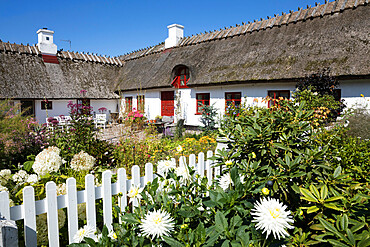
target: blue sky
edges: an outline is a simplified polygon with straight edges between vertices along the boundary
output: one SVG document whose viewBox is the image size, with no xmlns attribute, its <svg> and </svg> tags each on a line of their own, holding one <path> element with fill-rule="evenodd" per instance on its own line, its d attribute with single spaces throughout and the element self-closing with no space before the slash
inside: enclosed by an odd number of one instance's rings
<svg viewBox="0 0 370 247">
<path fill-rule="evenodd" d="M 58 49 L 69 50 L 69 43 L 60 40 L 71 40 L 71 50 L 97 53 L 104 55 L 116 56 L 163 42 L 167 37 L 167 25 L 178 23 L 185 27 L 184 32 L 185 36 L 211 30 L 232 26 L 257 19 L 264 18 L 292 10 L 296 11 L 298 7 L 314 6 L 315 1 L 309 0 L 260 0 L 256 1 L 244 0 L 231 0 L 227 1 L 217 0 L 193 0 L 181 1 L 159 0 L 115 1 L 93 0 L 40 0 L 34 1 L 0 0 L 0 40 L 13 43 L 33 44 L 37 43 L 36 30 L 45 27 L 54 31 L 54 43 L 58 44 Z M 317 1 L 322 4 L 324 0 Z"/>
</svg>

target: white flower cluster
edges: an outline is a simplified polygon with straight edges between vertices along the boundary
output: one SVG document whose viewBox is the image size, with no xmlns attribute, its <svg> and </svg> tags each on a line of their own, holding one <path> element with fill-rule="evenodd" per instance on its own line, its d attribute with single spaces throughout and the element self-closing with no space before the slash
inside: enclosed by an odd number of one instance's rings
<svg viewBox="0 0 370 247">
<path fill-rule="evenodd" d="M 43 176 L 50 173 L 58 171 L 62 163 L 62 159 L 59 154 L 60 154 L 60 149 L 56 147 L 50 147 L 46 149 L 45 149 L 36 156 L 35 161 L 32 167 L 35 172 L 36 173 L 40 176 Z"/>
<path fill-rule="evenodd" d="M 0 171 L 0 185 L 5 185 L 10 178 L 11 176 L 11 171 L 8 169 L 4 169 Z"/>
<path fill-rule="evenodd" d="M 0 192 L 3 191 L 8 191 L 8 188 L 4 186 L 0 185 Z"/>
<path fill-rule="evenodd" d="M 76 171 L 88 171 L 92 169 L 95 163 L 96 159 L 92 156 L 91 156 L 87 153 L 83 151 L 82 151 L 77 154 L 74 155 L 71 161 L 71 168 Z"/>
<path fill-rule="evenodd" d="M 56 189 L 57 195 L 58 196 L 63 195 L 67 193 L 66 188 L 66 184 L 64 183 L 60 184 L 58 184 Z"/>
<path fill-rule="evenodd" d="M 26 182 L 32 185 L 38 182 L 39 178 L 37 174 L 30 174 L 32 175 L 28 175 L 30 176 L 28 177 Z"/>
<path fill-rule="evenodd" d="M 15 183 L 20 184 L 22 184 L 26 182 L 29 176 L 26 171 L 22 170 L 19 170 L 18 172 L 13 175 L 12 179 Z"/>
</svg>

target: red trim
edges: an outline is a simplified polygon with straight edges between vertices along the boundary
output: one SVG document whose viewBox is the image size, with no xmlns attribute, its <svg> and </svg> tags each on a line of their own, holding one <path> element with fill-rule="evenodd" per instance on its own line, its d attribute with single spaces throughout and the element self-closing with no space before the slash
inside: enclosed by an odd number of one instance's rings
<svg viewBox="0 0 370 247">
<path fill-rule="evenodd" d="M 59 62 L 56 56 L 54 55 L 50 55 L 42 54 L 42 56 L 44 63 L 48 63 L 59 64 Z"/>
<path fill-rule="evenodd" d="M 241 92 L 225 92 L 225 112 L 227 107 L 227 106 L 231 104 L 233 104 L 234 106 L 238 105 L 237 106 L 241 105 L 241 94 L 242 96 Z M 230 96 L 232 97 L 227 97 Z"/>
<path fill-rule="evenodd" d="M 290 97 L 290 91 L 288 90 L 269 90 L 268 92 L 268 96 L 273 99 L 277 99 L 281 97 L 286 98 L 284 99 L 289 99 Z M 273 100 L 269 100 L 268 104 L 268 108 L 269 108 L 273 105 L 275 105 L 275 102 Z"/>
<path fill-rule="evenodd" d="M 210 93 L 197 93 L 196 96 L 196 115 L 199 115 L 203 113 L 199 111 L 200 106 L 199 102 L 200 103 L 204 105 L 208 105 L 209 107 L 210 103 Z M 201 98 L 203 99 L 198 99 L 202 97 L 201 96 L 206 96 Z"/>
<path fill-rule="evenodd" d="M 188 82 L 190 78 L 189 73 L 189 69 L 185 66 L 181 66 L 177 68 L 175 72 L 175 77 L 172 82 L 171 85 L 172 85 L 176 88 L 188 88 L 187 83 Z"/>
</svg>

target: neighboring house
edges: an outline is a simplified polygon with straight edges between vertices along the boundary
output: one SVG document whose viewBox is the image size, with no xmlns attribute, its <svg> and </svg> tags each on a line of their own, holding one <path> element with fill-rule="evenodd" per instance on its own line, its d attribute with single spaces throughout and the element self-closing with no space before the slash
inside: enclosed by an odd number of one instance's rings
<svg viewBox="0 0 370 247">
<path fill-rule="evenodd" d="M 42 29 L 38 31 L 39 41 L 37 46 L 19 45 L 0 42 L 0 98 L 12 98 L 33 109 L 33 113 L 40 122 L 44 122 L 46 115 L 42 101 L 45 97 L 52 102 L 52 109 L 48 110 L 49 116 L 68 115 L 66 105 L 69 100 L 88 99 L 96 112 L 102 106 L 113 112 L 131 111 L 135 108 L 144 112 L 148 119 L 154 119 L 157 115 L 168 116 L 175 116 L 175 121 L 182 117 L 187 125 L 200 125 L 201 104 L 214 105 L 222 115 L 228 104 L 255 104 L 268 106 L 268 102 L 261 102 L 266 96 L 277 97 L 290 97 L 298 81 L 306 76 L 328 67 L 341 84 L 337 94 L 350 106 L 364 101 L 361 94 L 370 100 L 370 10 L 367 0 L 338 0 L 288 13 L 224 29 L 186 37 L 183 34 L 183 26 L 176 24 L 168 26 L 169 36 L 164 43 L 115 58 L 110 58 L 88 54 L 58 51 L 52 40 L 52 31 Z M 81 97 L 80 90 L 87 90 L 85 97 Z"/>
<path fill-rule="evenodd" d="M 177 118 L 184 118 L 187 125 L 200 125 L 200 104 L 213 104 L 224 114 L 226 104 L 244 102 L 251 104 L 268 105 L 261 100 L 267 96 L 276 97 L 291 97 L 291 92 L 295 90 L 296 82 L 306 76 L 328 67 L 340 83 L 338 94 L 350 106 L 363 101 L 362 94 L 369 99 L 370 91 L 370 9 L 366 0 L 337 0 L 337 1 L 311 7 L 250 23 L 187 37 L 183 37 L 183 27 L 176 24 L 168 26 L 169 36 L 164 43 L 125 55 L 120 57 L 125 61 L 122 69 L 122 73 L 118 79 L 123 106 L 130 110 L 134 107 L 144 108 L 148 118 L 153 119 L 158 115 L 166 115 L 170 116 L 178 114 Z"/>
<path fill-rule="evenodd" d="M 45 123 L 47 115 L 50 117 L 62 115 L 69 115 L 68 102 L 79 103 L 83 102 L 92 106 L 94 112 L 99 113 L 98 109 L 104 107 L 107 109 L 105 113 L 118 113 L 119 109 L 119 97 L 114 91 L 115 80 L 119 74 L 123 64 L 118 58 L 111 58 L 81 53 L 58 51 L 56 46 L 53 42 L 53 31 L 41 29 L 38 32 L 38 44 L 35 46 L 5 43 L 0 41 L 0 99 L 10 98 L 17 103 L 21 103 L 23 109 L 28 108 L 28 114 L 35 116 L 39 123 Z"/>
</svg>

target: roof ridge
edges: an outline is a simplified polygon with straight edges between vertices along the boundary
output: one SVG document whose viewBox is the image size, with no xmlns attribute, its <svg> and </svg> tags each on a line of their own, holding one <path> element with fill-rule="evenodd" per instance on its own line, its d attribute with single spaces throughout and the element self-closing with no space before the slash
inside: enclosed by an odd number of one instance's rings
<svg viewBox="0 0 370 247">
<path fill-rule="evenodd" d="M 282 12 L 282 15 L 274 14 L 274 17 L 267 16 L 267 19 L 260 18 L 260 20 L 255 20 L 252 22 L 248 21 L 248 23 L 242 22 L 242 25 L 238 24 L 234 26 L 226 27 L 223 29 L 205 32 L 198 34 L 183 37 L 177 45 L 172 48 L 175 48 L 193 45 L 210 41 L 231 38 L 231 37 L 243 35 L 257 31 L 271 29 L 275 27 L 279 27 L 284 25 L 288 26 L 289 24 L 316 18 L 340 12 L 349 9 L 354 9 L 363 5 L 367 5 L 369 0 L 337 0 L 331 1 L 325 0 L 324 4 L 317 3 L 312 7 L 308 5 L 304 8 L 298 7 L 297 11 L 290 10 L 289 13 Z M 125 61 L 135 59 L 160 52 L 165 50 L 163 41 L 162 43 L 153 46 L 127 53 L 120 57 Z M 152 49 L 155 47 L 159 49 Z"/>
<path fill-rule="evenodd" d="M 118 55 L 114 57 L 98 55 L 91 53 L 68 51 L 58 50 L 56 56 L 63 59 L 76 60 L 83 60 L 88 62 L 92 62 L 108 64 L 122 66 L 124 62 Z M 28 45 L 18 44 L 14 43 L 6 42 L 0 40 L 0 52 L 9 52 L 22 54 L 33 55 L 40 55 L 41 53 L 36 45 L 32 45 L 26 44 Z"/>
</svg>

